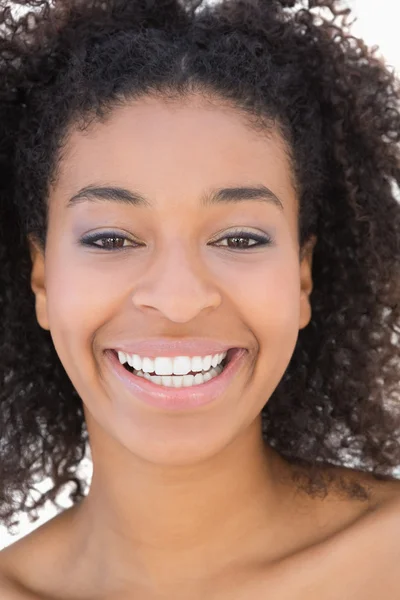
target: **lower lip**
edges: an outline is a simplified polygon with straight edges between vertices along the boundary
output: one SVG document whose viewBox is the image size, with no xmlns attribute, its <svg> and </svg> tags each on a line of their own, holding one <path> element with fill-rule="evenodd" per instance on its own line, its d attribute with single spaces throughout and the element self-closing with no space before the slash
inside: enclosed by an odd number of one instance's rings
<svg viewBox="0 0 400 600">
<path fill-rule="evenodd" d="M 137 376 L 126 370 L 120 362 L 117 355 L 114 351 L 108 350 L 105 353 L 117 378 L 130 390 L 135 397 L 147 404 L 157 408 L 171 410 L 184 410 L 191 409 L 209 404 L 221 397 L 227 389 L 237 374 L 245 363 L 246 349 L 235 349 L 230 360 L 221 373 L 212 379 L 204 383 L 189 387 L 179 388 L 174 388 L 158 385 L 142 377 Z"/>
</svg>

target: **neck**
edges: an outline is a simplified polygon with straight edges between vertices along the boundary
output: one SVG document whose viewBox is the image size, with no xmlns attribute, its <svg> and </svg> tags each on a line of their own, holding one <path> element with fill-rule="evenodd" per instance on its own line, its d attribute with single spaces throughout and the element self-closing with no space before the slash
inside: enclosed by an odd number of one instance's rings
<svg viewBox="0 0 400 600">
<path fill-rule="evenodd" d="M 89 494 L 79 506 L 75 515 L 75 530 L 79 532 L 74 553 L 76 565 L 90 564 L 95 573 L 101 573 L 103 581 L 123 580 L 130 590 L 139 586 L 154 589 L 165 589 L 182 580 L 182 572 L 192 580 L 205 581 L 222 572 L 230 565 L 250 560 L 263 535 L 272 527 L 282 506 L 282 491 L 281 478 L 284 461 L 262 440 L 260 422 L 256 422 L 220 453 L 201 463 L 173 468 L 142 462 L 114 443 L 97 445 L 96 440 L 90 439 L 94 469 Z"/>
</svg>

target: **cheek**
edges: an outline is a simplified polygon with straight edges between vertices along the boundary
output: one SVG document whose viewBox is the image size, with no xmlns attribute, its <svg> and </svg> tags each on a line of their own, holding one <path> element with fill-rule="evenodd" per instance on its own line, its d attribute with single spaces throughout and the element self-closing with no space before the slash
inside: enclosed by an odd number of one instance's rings
<svg viewBox="0 0 400 600">
<path fill-rule="evenodd" d="M 293 257 L 288 257 L 284 260 L 271 261 L 261 273 L 250 282 L 247 279 L 246 285 L 241 286 L 241 304 L 247 307 L 246 321 L 257 339 L 258 347 L 258 353 L 253 375 L 254 389 L 254 396 L 257 400 L 257 406 L 263 406 L 278 384 L 287 368 L 294 351 L 297 342 L 299 331 L 300 307 L 300 270 L 297 255 L 293 254 Z"/>
<path fill-rule="evenodd" d="M 46 266 L 47 308 L 51 335 L 59 357 L 75 386 L 79 387 L 79 381 L 83 372 L 87 381 L 91 381 L 96 375 L 93 354 L 97 331 L 112 318 L 116 311 L 117 300 L 121 302 L 121 289 L 112 273 L 97 267 L 88 269 L 83 260 L 75 259 L 70 249 L 66 254 L 67 259 L 59 252 L 49 252 L 51 259 Z"/>
<path fill-rule="evenodd" d="M 250 269 L 247 275 L 242 279 L 242 283 L 236 287 L 237 293 L 237 305 L 246 308 L 246 320 L 257 335 L 261 346 L 264 340 L 280 339 L 281 341 L 275 348 L 280 348 L 286 335 L 290 341 L 298 334 L 300 307 L 300 271 L 297 255 L 282 257 L 276 256 L 276 260 L 266 261 L 262 268 L 256 270 Z"/>
</svg>

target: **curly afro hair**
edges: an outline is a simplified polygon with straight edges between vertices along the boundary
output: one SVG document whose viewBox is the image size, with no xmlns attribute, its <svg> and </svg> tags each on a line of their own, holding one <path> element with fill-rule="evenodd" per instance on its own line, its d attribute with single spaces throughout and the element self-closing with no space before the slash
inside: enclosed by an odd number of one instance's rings
<svg viewBox="0 0 400 600">
<path fill-rule="evenodd" d="M 312 321 L 299 335 L 296 347 L 283 378 L 262 411 L 263 438 L 289 461 L 307 474 L 307 494 L 326 493 L 333 481 L 324 475 L 328 465 L 353 466 L 379 480 L 393 479 L 400 460 L 399 425 L 400 388 L 399 333 L 400 329 L 399 242 L 400 208 L 396 193 L 400 178 L 398 141 L 400 137 L 399 84 L 390 69 L 363 42 L 352 36 L 347 20 L 350 12 L 336 0 L 222 0 L 214 4 L 186 0 L 0 0 L 0 512 L 0 518 L 10 529 L 21 510 L 34 522 L 39 508 L 49 500 L 55 504 L 62 487 L 72 483 L 71 501 L 76 504 L 85 494 L 85 481 L 76 473 L 89 445 L 82 404 L 58 357 L 49 332 L 41 329 L 36 320 L 34 296 L 30 286 L 31 262 L 26 235 L 33 234 L 45 250 L 48 189 L 56 174 L 69 127 L 101 120 L 117 105 L 147 95 L 181 98 L 196 90 L 227 102 L 247 115 L 255 127 L 277 126 L 288 145 L 300 209 L 298 224 L 301 248 L 312 235 L 318 236 L 313 261 Z M 50 476 L 53 486 L 30 503 L 30 495 L 37 481 Z M 345 491 L 352 497 L 366 495 L 362 485 Z"/>
</svg>

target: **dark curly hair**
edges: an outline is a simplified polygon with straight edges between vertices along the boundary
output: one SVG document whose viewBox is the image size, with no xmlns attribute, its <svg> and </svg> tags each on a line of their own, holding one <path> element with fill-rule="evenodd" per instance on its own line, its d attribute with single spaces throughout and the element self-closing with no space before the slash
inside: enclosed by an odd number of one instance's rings
<svg viewBox="0 0 400 600">
<path fill-rule="evenodd" d="M 91 122 L 105 119 L 115 106 L 146 95 L 179 99 L 195 91 L 223 100 L 246 115 L 255 128 L 277 127 L 288 144 L 300 209 L 299 232 L 301 248 L 312 235 L 318 236 L 313 261 L 312 321 L 300 334 L 286 373 L 262 410 L 263 436 L 286 460 L 308 474 L 307 493 L 326 493 L 332 481 L 325 474 L 328 465 L 351 466 L 378 479 L 391 480 L 400 461 L 399 424 L 400 388 L 399 333 L 400 329 L 399 242 L 400 208 L 396 193 L 400 178 L 398 141 L 400 137 L 399 84 L 390 69 L 361 41 L 352 36 L 347 20 L 350 12 L 336 0 L 224 0 L 214 4 L 185 0 L 0 0 L 0 519 L 10 529 L 20 510 L 36 521 L 37 511 L 48 499 L 55 503 L 64 484 L 72 484 L 71 501 L 76 504 L 85 494 L 85 481 L 76 473 L 89 445 L 82 403 L 56 353 L 50 333 L 39 327 L 29 278 L 32 265 L 26 235 L 33 234 L 45 250 L 48 189 L 54 179 L 71 124 L 84 128 Z M 50 476 L 53 487 L 29 503 L 35 482 Z M 367 493 L 362 485 L 346 491 L 352 498 Z"/>
</svg>

